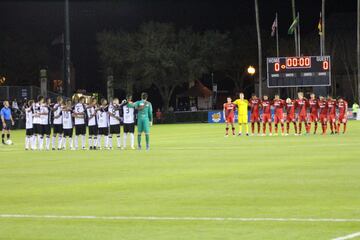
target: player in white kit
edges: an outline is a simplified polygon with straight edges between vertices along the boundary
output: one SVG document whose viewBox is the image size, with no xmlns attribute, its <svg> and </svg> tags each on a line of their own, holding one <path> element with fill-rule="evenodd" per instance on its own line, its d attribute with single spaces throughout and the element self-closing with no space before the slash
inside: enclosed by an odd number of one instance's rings
<svg viewBox="0 0 360 240">
<path fill-rule="evenodd" d="M 63 128 L 62 111 L 63 103 L 63 99 L 60 95 L 58 98 L 57 96 L 57 103 L 54 105 L 53 110 L 53 116 L 54 114 L 53 123 L 53 128 L 52 145 L 52 149 L 54 150 L 56 149 L 56 145 L 55 140 L 56 142 L 56 137 L 58 137 L 58 144 L 57 149 L 61 151 L 62 145 L 61 146 L 62 142 Z"/>
<path fill-rule="evenodd" d="M 101 101 L 101 105 L 97 110 L 97 114 L 96 112 L 97 117 L 98 129 L 98 142 L 97 146 L 100 150 L 101 148 L 101 136 L 104 136 L 105 142 L 105 148 L 108 148 L 108 138 L 109 128 L 108 130 L 109 124 L 109 118 L 108 111 L 107 100 L 106 99 L 102 99 Z"/>
<path fill-rule="evenodd" d="M 110 133 L 108 137 L 109 150 L 110 149 L 112 149 L 112 135 L 115 134 L 116 134 L 117 142 L 117 148 L 121 149 L 121 136 L 120 138 L 121 131 L 120 127 L 121 119 L 120 112 L 121 108 L 120 107 L 118 98 L 114 98 L 112 102 L 109 106 L 108 113 L 109 111 L 109 117 Z"/>
<path fill-rule="evenodd" d="M 85 150 L 86 148 L 85 149 L 86 138 L 85 140 L 86 130 L 85 120 L 86 114 L 86 108 L 84 104 L 85 103 L 85 99 L 84 97 L 80 97 L 79 102 L 74 106 L 73 113 L 75 121 L 74 120 L 75 124 L 75 148 L 77 151 L 78 147 L 78 136 L 81 136 L 82 142 L 82 149 Z"/>
<path fill-rule="evenodd" d="M 67 140 L 67 138 L 69 138 L 70 144 L 70 149 L 73 150 L 73 142 L 72 138 L 73 132 L 72 111 L 72 104 L 71 100 L 67 100 L 66 103 L 66 107 L 65 105 L 62 109 L 63 128 L 62 149 L 66 150 Z"/>
<path fill-rule="evenodd" d="M 124 130 L 123 139 L 123 148 L 126 149 L 127 143 L 127 136 L 130 135 L 130 139 L 131 139 L 130 143 L 131 149 L 135 149 L 134 144 L 134 140 L 135 120 L 135 108 L 129 107 L 127 103 L 128 102 L 132 103 L 132 97 L 131 95 L 127 95 L 126 104 L 122 105 L 123 115 L 123 126 Z"/>
<path fill-rule="evenodd" d="M 26 124 L 26 131 L 25 146 L 25 150 L 29 150 L 31 148 L 33 151 L 34 149 L 34 138 L 33 119 L 33 108 L 34 102 L 33 100 L 29 100 L 25 108 Z"/>
<path fill-rule="evenodd" d="M 39 150 L 42 150 L 43 148 L 43 142 L 45 137 L 45 146 L 46 150 L 50 150 L 50 132 L 51 134 L 50 122 L 51 112 L 50 107 L 51 101 L 45 102 L 44 99 L 43 97 L 40 101 L 40 121 L 41 129 L 39 146 Z"/>
<path fill-rule="evenodd" d="M 92 150 L 96 150 L 97 142 L 98 129 L 97 122 L 96 110 L 97 108 L 97 99 L 92 97 L 90 105 L 86 107 L 87 116 L 88 122 L 87 120 L 89 136 L 88 141 L 89 149 Z"/>
<path fill-rule="evenodd" d="M 34 142 L 35 149 L 39 148 L 38 147 L 38 144 L 40 141 L 41 128 L 40 123 L 40 105 L 39 101 L 44 97 L 40 96 L 39 96 L 36 103 L 34 104 L 32 108 L 33 108 L 33 121 L 34 137 L 35 135 Z"/>
</svg>

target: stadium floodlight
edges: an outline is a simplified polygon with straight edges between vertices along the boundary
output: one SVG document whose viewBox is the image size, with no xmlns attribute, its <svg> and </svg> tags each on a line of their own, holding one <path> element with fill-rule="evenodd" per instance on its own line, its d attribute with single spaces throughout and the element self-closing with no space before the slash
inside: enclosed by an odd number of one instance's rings
<svg viewBox="0 0 360 240">
<path fill-rule="evenodd" d="M 248 74 L 253 75 L 254 75 L 256 71 L 254 67 L 250 65 L 247 70 Z"/>
</svg>

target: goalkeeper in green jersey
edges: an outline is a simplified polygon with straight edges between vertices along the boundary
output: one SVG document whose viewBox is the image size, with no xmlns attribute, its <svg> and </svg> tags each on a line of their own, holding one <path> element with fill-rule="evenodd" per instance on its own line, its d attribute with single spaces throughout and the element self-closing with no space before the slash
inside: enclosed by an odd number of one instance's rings
<svg viewBox="0 0 360 240">
<path fill-rule="evenodd" d="M 146 143 L 146 150 L 149 150 L 150 148 L 149 142 L 150 126 L 152 126 L 153 116 L 153 112 L 152 105 L 148 100 L 147 102 L 148 94 L 144 92 L 141 95 L 141 100 L 134 103 L 128 103 L 129 108 L 130 107 L 134 107 L 138 112 L 137 117 L 138 139 L 138 145 L 139 151 L 141 148 L 141 136 L 143 132 L 145 133 Z"/>
</svg>

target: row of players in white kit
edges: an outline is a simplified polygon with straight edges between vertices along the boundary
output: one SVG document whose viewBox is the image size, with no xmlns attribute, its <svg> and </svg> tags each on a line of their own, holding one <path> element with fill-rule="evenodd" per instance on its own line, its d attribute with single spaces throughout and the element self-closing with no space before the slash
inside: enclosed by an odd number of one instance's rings
<svg viewBox="0 0 360 240">
<path fill-rule="evenodd" d="M 26 111 L 26 132 L 25 149 L 40 150 L 44 150 L 44 138 L 45 140 L 45 149 L 50 151 L 50 139 L 52 133 L 52 150 L 61 150 L 66 149 L 68 138 L 70 149 L 74 150 L 78 150 L 78 138 L 81 138 L 82 149 L 86 149 L 86 128 L 88 128 L 88 145 L 90 150 L 102 149 L 101 138 L 104 137 L 104 141 L 105 149 L 112 149 L 113 145 L 112 136 L 116 134 L 117 146 L 120 150 L 126 148 L 127 136 L 129 134 L 131 141 L 131 149 L 134 149 L 135 108 L 129 107 L 125 100 L 120 104 L 116 97 L 109 106 L 106 99 L 102 99 L 99 106 L 96 98 L 92 98 L 88 105 L 85 104 L 85 98 L 81 97 L 74 105 L 70 99 L 64 103 L 62 98 L 58 96 L 56 104 L 52 104 L 50 99 L 45 100 L 41 95 L 36 103 L 31 100 L 27 103 Z M 123 126 L 123 142 L 121 142 L 121 123 Z M 73 140 L 73 129 L 75 126 L 75 136 Z M 127 101 L 131 102 L 131 96 L 128 96 Z"/>
</svg>

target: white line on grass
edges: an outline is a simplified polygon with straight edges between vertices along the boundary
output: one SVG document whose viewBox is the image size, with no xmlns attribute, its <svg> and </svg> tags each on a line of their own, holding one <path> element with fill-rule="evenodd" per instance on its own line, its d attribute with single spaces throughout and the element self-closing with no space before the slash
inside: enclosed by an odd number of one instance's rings
<svg viewBox="0 0 360 240">
<path fill-rule="evenodd" d="M 131 220 L 154 221 L 227 221 L 250 222 L 262 222 L 260 221 L 269 222 L 360 222 L 360 219 L 329 218 L 253 218 L 231 217 L 174 217 L 162 216 L 164 217 L 156 216 L 80 216 L 58 215 L 38 215 L 16 214 L 0 214 L 0 218 L 18 218 L 49 219 L 59 219 L 82 220 Z"/>
<path fill-rule="evenodd" d="M 352 239 L 358 237 L 360 237 L 360 232 L 355 232 L 357 233 L 350 234 L 345 236 L 339 237 L 332 239 L 333 240 L 343 240 Z"/>
</svg>

